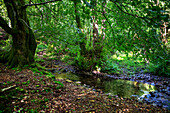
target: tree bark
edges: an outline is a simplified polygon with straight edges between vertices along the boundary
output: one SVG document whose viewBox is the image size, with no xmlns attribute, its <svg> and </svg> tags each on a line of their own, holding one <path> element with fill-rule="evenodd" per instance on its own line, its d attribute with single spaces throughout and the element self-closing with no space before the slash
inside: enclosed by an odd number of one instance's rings
<svg viewBox="0 0 170 113">
<path fill-rule="evenodd" d="M 81 19 L 80 18 L 80 14 L 78 10 L 78 6 L 79 2 L 75 1 L 74 2 L 75 14 L 75 18 L 77 25 L 77 26 L 79 30 L 82 30 L 80 33 L 80 37 L 83 38 L 84 36 L 85 35 L 82 29 Z M 85 48 L 86 43 L 86 39 L 87 38 L 83 39 L 79 42 L 78 42 L 80 45 L 81 51 L 80 49 L 80 53 L 83 57 L 86 53 L 86 46 Z"/>
<path fill-rule="evenodd" d="M 103 46 L 104 48 L 103 43 L 103 42 L 105 38 L 105 31 L 104 33 L 105 25 L 104 23 L 105 21 L 103 18 L 102 22 L 101 31 L 102 31 L 100 35 L 99 33 L 98 22 L 99 21 L 95 15 L 96 15 L 97 15 L 95 9 L 93 9 L 93 15 L 95 16 L 91 17 L 93 18 L 93 45 L 92 58 L 94 66 L 93 64 L 91 68 L 93 71 L 96 67 L 96 65 L 101 66 L 103 58 L 102 51 L 103 53 Z M 97 4 L 97 0 L 92 2 L 94 3 L 93 4 L 96 6 Z M 106 12 L 105 10 L 103 6 L 103 16 Z M 106 0 L 105 2 L 104 0 L 102 4 L 106 4 Z"/>
<path fill-rule="evenodd" d="M 11 23 L 11 27 L 9 27 L 7 23 L 1 16 L 0 19 L 1 21 L 0 25 L 5 31 L 11 35 L 12 35 L 12 46 L 10 51 L 2 55 L 0 60 L 7 63 L 10 67 L 18 67 L 16 66 L 22 67 L 23 65 L 27 65 L 33 63 L 34 61 L 34 57 L 37 44 L 36 43 L 34 34 L 31 28 L 30 27 L 29 21 L 26 14 L 26 9 L 22 7 L 25 5 L 25 1 L 23 0 L 4 0 L 5 5 L 7 9 L 9 20 L 10 18 Z"/>
</svg>

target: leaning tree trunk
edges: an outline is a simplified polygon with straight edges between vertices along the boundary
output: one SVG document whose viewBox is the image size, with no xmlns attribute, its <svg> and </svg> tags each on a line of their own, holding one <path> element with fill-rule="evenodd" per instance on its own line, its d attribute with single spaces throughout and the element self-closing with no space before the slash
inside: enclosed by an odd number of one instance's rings
<svg viewBox="0 0 170 113">
<path fill-rule="evenodd" d="M 31 28 L 30 27 L 28 19 L 26 13 L 26 9 L 23 7 L 25 4 L 24 0 L 4 0 L 4 2 L 6 6 L 8 14 L 8 16 L 11 22 L 11 26 L 10 28 L 1 16 L 0 18 L 1 22 L 0 25 L 6 32 L 12 35 L 12 45 L 11 50 L 7 53 L 2 55 L 3 61 L 8 63 L 7 64 L 11 67 L 15 67 L 18 66 L 20 67 L 24 65 L 30 64 L 34 62 L 34 58 L 35 50 L 37 45 L 35 39 L 35 37 Z"/>
</svg>

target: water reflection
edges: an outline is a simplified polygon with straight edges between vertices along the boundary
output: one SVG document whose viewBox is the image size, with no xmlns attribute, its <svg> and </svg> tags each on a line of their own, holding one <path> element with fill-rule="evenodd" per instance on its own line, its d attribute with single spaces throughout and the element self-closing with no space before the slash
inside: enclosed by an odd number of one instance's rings
<svg viewBox="0 0 170 113">
<path fill-rule="evenodd" d="M 109 81 L 104 81 L 104 83 L 103 83 L 105 87 L 104 90 L 107 93 L 111 93 L 113 95 L 118 95 L 120 97 L 131 97 L 131 95 L 135 95 L 142 96 L 144 93 L 144 91 L 148 91 L 148 92 L 152 91 L 156 91 L 155 90 L 154 86 L 148 85 L 150 84 L 145 84 L 132 81 L 124 80 L 113 80 Z"/>
<path fill-rule="evenodd" d="M 79 81 L 82 83 L 80 84 L 85 84 L 91 86 L 89 87 L 94 87 L 96 89 L 101 89 L 106 93 L 111 93 L 112 95 L 116 95 L 120 97 L 131 97 L 131 95 L 135 95 L 140 96 L 144 95 L 145 92 L 148 92 L 155 91 L 155 87 L 151 85 L 147 84 L 140 83 L 133 81 L 123 80 L 117 79 L 119 80 L 103 80 L 99 78 L 89 77 L 88 77 L 77 75 L 70 73 L 64 73 L 60 74 L 56 74 L 56 78 L 58 78 L 63 79 L 63 78 L 72 80 L 73 81 Z"/>
</svg>

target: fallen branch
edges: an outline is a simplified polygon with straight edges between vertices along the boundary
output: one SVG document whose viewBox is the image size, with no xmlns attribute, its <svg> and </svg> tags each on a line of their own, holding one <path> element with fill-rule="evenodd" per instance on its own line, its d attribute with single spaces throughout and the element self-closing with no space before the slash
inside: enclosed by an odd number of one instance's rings
<svg viewBox="0 0 170 113">
<path fill-rule="evenodd" d="M 10 90 L 14 89 L 16 86 L 17 85 L 12 85 L 14 86 L 10 86 L 6 88 L 1 89 L 0 92 L 2 92 L 2 93 L 7 91 Z"/>
<path fill-rule="evenodd" d="M 96 110 L 94 109 L 89 109 L 91 110 L 86 110 L 82 113 L 90 112 L 95 113 Z"/>
</svg>

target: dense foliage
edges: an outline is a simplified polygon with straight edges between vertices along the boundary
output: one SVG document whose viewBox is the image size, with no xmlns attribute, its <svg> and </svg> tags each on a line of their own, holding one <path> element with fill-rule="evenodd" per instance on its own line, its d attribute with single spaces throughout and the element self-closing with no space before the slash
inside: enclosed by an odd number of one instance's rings
<svg viewBox="0 0 170 113">
<path fill-rule="evenodd" d="M 58 58 L 59 55 L 64 61 L 70 61 L 71 64 L 76 66 L 83 70 L 92 71 L 96 69 L 100 69 L 104 71 L 108 70 L 109 68 L 113 68 L 111 57 L 120 52 L 124 52 L 127 56 L 132 53 L 134 58 L 141 58 L 141 61 L 157 65 L 157 68 L 155 72 L 161 75 L 164 74 L 168 75 L 168 66 L 169 60 L 168 47 L 169 9 L 170 3 L 166 0 L 118 0 L 120 1 L 114 0 L 56 0 L 56 2 L 45 0 L 25 0 L 25 5 L 30 22 L 30 28 L 33 30 L 36 37 L 36 40 L 39 44 L 37 48 L 37 52 L 46 51 L 46 55 L 50 57 L 52 56 Z M 1 15 L 6 21 L 10 21 L 7 17 L 6 10 L 3 2 L 0 2 Z"/>
</svg>

